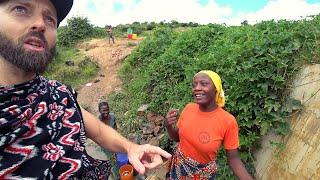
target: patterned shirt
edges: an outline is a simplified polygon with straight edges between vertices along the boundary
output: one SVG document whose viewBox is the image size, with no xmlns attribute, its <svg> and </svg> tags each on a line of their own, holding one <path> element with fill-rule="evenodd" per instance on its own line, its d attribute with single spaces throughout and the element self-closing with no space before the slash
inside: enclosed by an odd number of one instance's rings
<svg viewBox="0 0 320 180">
<path fill-rule="evenodd" d="M 28 82 L 8 87 L 0 87 L 0 179 L 84 179 L 88 178 L 99 179 L 105 179 L 108 175 L 109 169 L 108 162 L 95 160 L 87 155 L 85 148 L 85 140 L 86 140 L 82 115 L 78 104 L 74 96 L 74 91 L 59 82 L 47 79 L 41 76 L 40 75 Z"/>
</svg>

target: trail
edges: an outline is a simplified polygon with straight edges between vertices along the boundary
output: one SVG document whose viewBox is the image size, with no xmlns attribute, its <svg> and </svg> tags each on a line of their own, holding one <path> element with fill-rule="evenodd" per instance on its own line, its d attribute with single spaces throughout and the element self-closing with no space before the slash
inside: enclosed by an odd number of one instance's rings
<svg viewBox="0 0 320 180">
<path fill-rule="evenodd" d="M 118 76 L 117 77 L 117 72 L 121 66 L 124 60 L 131 52 L 136 46 L 128 46 L 129 42 L 137 45 L 144 39 L 139 39 L 134 41 L 122 38 L 123 39 L 115 39 L 116 43 L 109 45 L 107 39 L 94 39 L 88 42 L 83 43 L 77 46 L 84 54 L 97 62 L 100 66 L 100 70 L 97 76 L 91 81 L 92 85 L 88 86 L 84 85 L 77 89 L 78 95 L 78 101 L 80 105 L 87 108 L 92 113 L 98 117 L 98 104 L 101 99 L 103 99 L 111 93 L 115 91 L 121 91 L 121 87 L 122 83 Z M 87 138 L 86 149 L 87 153 L 93 157 L 99 159 L 104 160 L 108 159 L 107 155 L 103 151 L 103 149 L 96 144 L 91 140 Z M 163 179 L 167 170 L 167 162 L 159 167 L 150 171 L 146 173 L 147 176 L 150 175 L 147 179 L 159 179 L 160 176 L 162 180 Z"/>
<path fill-rule="evenodd" d="M 109 44 L 107 39 L 94 39 L 88 42 L 83 43 L 78 45 L 77 48 L 87 56 L 95 60 L 99 64 L 100 70 L 97 76 L 90 82 L 86 82 L 92 84 L 91 86 L 84 85 L 77 89 L 78 95 L 78 101 L 82 107 L 84 107 L 92 113 L 98 117 L 98 104 L 101 99 L 103 99 L 111 93 L 115 91 L 120 91 L 122 82 L 117 75 L 117 72 L 121 66 L 123 61 L 131 52 L 136 46 L 128 46 L 128 42 L 138 44 L 143 39 L 134 40 L 130 40 L 122 38 L 115 39 L 115 44 Z M 107 159 L 106 154 L 102 152 L 102 149 L 89 139 L 87 140 L 86 149 L 88 154 L 95 158 L 104 160 Z"/>
<path fill-rule="evenodd" d="M 93 79 L 93 81 L 87 83 L 92 83 L 92 86 L 88 86 L 84 85 L 78 90 L 78 100 L 81 105 L 88 108 L 93 114 L 97 115 L 98 111 L 98 105 L 99 101 L 112 92 L 121 90 L 121 82 L 117 75 L 117 71 L 118 71 L 121 65 L 123 60 L 131 53 L 135 46 L 128 46 L 129 42 L 138 44 L 141 40 L 134 41 L 125 39 L 124 38 L 120 39 L 116 39 L 116 44 L 109 44 L 107 39 L 94 39 L 88 42 L 83 43 L 77 46 L 83 53 L 96 61 L 100 65 L 100 70 L 97 77 Z M 95 80 L 100 82 L 95 83 Z"/>
</svg>

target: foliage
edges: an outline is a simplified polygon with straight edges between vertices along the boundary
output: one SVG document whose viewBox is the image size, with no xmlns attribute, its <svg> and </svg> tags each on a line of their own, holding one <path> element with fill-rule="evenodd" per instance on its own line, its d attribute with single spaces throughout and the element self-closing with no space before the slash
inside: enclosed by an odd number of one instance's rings
<svg viewBox="0 0 320 180">
<path fill-rule="evenodd" d="M 86 83 L 87 81 L 95 76 L 99 69 L 99 68 L 98 64 L 94 62 L 90 59 L 88 57 L 84 57 L 79 51 L 74 48 L 60 48 L 58 47 L 57 55 L 55 57 L 44 75 L 49 78 L 52 79 L 58 80 L 73 87 L 77 87 L 82 84 Z M 65 62 L 70 61 L 74 63 L 74 65 L 72 66 L 67 66 Z"/>
<path fill-rule="evenodd" d="M 312 19 L 296 21 L 267 21 L 254 25 L 248 25 L 237 27 L 227 27 L 220 25 L 210 25 L 193 28 L 183 31 L 174 31 L 169 28 L 157 28 L 152 35 L 142 42 L 128 58 L 121 69 L 120 74 L 124 82 L 125 93 L 120 97 L 113 96 L 113 101 L 118 101 L 116 111 L 120 114 L 127 114 L 122 120 L 129 124 L 135 121 L 137 108 L 142 104 L 149 103 L 149 110 L 165 115 L 169 108 L 178 108 L 182 110 L 186 103 L 192 101 L 190 85 L 193 79 L 194 74 L 200 70 L 207 69 L 216 71 L 222 78 L 227 101 L 225 109 L 236 117 L 240 128 L 240 156 L 250 172 L 254 173 L 252 152 L 258 147 L 261 137 L 271 130 L 283 135 L 287 134 L 289 128 L 286 118 L 293 110 L 301 108 L 298 101 L 290 99 L 287 95 L 290 84 L 298 69 L 305 63 L 320 63 L 319 45 L 320 39 L 320 16 L 316 16 Z M 220 151 L 218 158 L 220 166 L 220 179 L 234 179 L 228 168 L 224 151 Z M 164 143 L 162 147 L 169 149 L 170 143 Z M 133 125 L 129 130 L 130 132 L 137 130 Z M 119 98 L 125 98 L 121 102 Z"/>
<path fill-rule="evenodd" d="M 60 27 L 58 30 L 58 44 L 62 46 L 69 46 L 74 45 L 81 40 L 94 36 L 94 32 L 95 33 L 93 25 L 89 22 L 88 18 L 84 17 L 73 17 L 67 20 L 68 25 L 63 27 Z"/>
<path fill-rule="evenodd" d="M 62 82 L 75 88 L 85 83 L 96 75 L 99 69 L 99 67 L 97 63 L 93 61 L 88 57 L 86 57 L 75 48 L 76 43 L 89 38 L 96 37 L 100 37 L 105 32 L 103 28 L 94 27 L 90 24 L 88 19 L 84 17 L 74 17 L 68 20 L 68 25 L 66 26 L 59 27 L 58 32 L 58 40 L 57 51 L 56 55 L 44 75 L 48 78 L 58 80 Z M 72 63 L 72 65 L 67 65 L 68 62 Z"/>
<path fill-rule="evenodd" d="M 79 17 L 73 17 L 68 20 L 66 26 L 59 27 L 58 32 L 58 44 L 61 46 L 65 46 L 70 47 L 76 44 L 81 41 L 87 40 L 91 38 L 103 38 L 107 36 L 106 32 L 105 27 L 97 27 L 92 25 L 87 17 L 77 16 Z M 180 23 L 176 21 L 172 21 L 170 22 L 163 22 L 159 23 L 151 22 L 144 22 L 142 23 L 138 22 L 134 22 L 130 24 L 124 24 L 126 25 L 120 24 L 113 28 L 113 35 L 117 37 L 127 37 L 127 32 L 128 28 L 133 29 L 133 33 L 142 36 L 148 36 L 152 30 L 154 30 L 160 27 L 169 27 L 173 28 L 190 27 L 195 27 L 200 26 L 196 23 L 191 22 L 187 23 Z"/>
<path fill-rule="evenodd" d="M 129 28 L 133 29 L 133 33 L 141 36 L 148 35 L 148 31 L 150 31 L 154 30 L 158 28 L 165 27 L 173 28 L 186 27 L 195 27 L 199 26 L 199 24 L 191 22 L 187 23 L 182 23 L 172 20 L 174 21 L 169 22 L 165 22 L 163 21 L 159 23 L 153 22 L 142 22 L 144 23 L 136 22 L 131 23 L 133 24 L 128 24 L 122 25 L 124 24 L 117 25 L 114 29 L 114 33 L 118 36 L 126 36 L 127 34 L 127 29 Z"/>
</svg>

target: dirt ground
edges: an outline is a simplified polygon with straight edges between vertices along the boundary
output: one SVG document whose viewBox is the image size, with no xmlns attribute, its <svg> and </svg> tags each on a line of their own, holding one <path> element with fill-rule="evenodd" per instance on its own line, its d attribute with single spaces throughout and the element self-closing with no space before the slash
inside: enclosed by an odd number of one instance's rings
<svg viewBox="0 0 320 180">
<path fill-rule="evenodd" d="M 120 91 L 122 83 L 118 76 L 117 77 L 117 72 L 121 66 L 123 61 L 131 52 L 136 46 L 128 46 L 128 43 L 138 45 L 143 39 L 133 40 L 123 39 L 119 39 L 115 39 L 116 44 L 109 44 L 107 39 L 94 39 L 88 42 L 83 43 L 77 46 L 85 55 L 90 57 L 96 61 L 100 65 L 100 70 L 97 76 L 91 81 L 77 89 L 78 95 L 78 101 L 82 107 L 88 108 L 90 112 L 97 116 L 98 114 L 98 104 L 101 99 L 105 99 L 106 96 L 115 91 Z M 88 139 L 86 145 L 86 150 L 88 154 L 95 158 L 99 159 L 104 160 L 108 159 L 107 155 L 103 152 L 102 148 L 95 144 L 92 140 Z M 151 171 L 146 174 L 151 175 L 146 179 L 158 179 L 156 177 L 164 177 L 166 170 L 166 163 L 158 168 Z"/>
<path fill-rule="evenodd" d="M 121 90 L 121 80 L 118 78 L 117 73 L 123 61 L 131 52 L 136 46 L 128 46 L 128 43 L 134 44 L 138 44 L 142 39 L 134 40 L 130 40 L 123 38 L 115 39 L 115 44 L 109 44 L 107 39 L 94 39 L 88 42 L 83 43 L 77 46 L 85 55 L 90 57 L 96 61 L 100 65 L 100 70 L 97 76 L 91 81 L 77 89 L 78 95 L 78 101 L 80 105 L 87 109 L 92 113 L 97 116 L 98 114 L 98 105 L 99 101 L 114 91 L 118 91 Z M 89 139 L 87 140 L 86 149 L 88 154 L 95 158 L 104 160 L 108 158 L 105 153 L 103 153 L 101 148 L 97 146 L 94 142 Z"/>
<path fill-rule="evenodd" d="M 79 89 L 77 91 L 79 95 L 78 98 L 79 103 L 84 107 L 89 109 L 93 114 L 97 115 L 98 111 L 98 102 L 111 92 L 121 90 L 121 82 L 117 75 L 117 72 L 121 65 L 123 61 L 131 52 L 135 46 L 128 46 L 128 43 L 134 44 L 138 44 L 142 39 L 134 40 L 130 40 L 123 38 L 115 39 L 115 44 L 109 44 L 107 39 L 94 39 L 88 42 L 83 43 L 77 46 L 85 55 L 90 57 L 96 61 L 100 65 L 100 70 L 97 77 L 92 80 L 92 82 L 88 82 L 88 84 L 84 85 Z"/>
</svg>

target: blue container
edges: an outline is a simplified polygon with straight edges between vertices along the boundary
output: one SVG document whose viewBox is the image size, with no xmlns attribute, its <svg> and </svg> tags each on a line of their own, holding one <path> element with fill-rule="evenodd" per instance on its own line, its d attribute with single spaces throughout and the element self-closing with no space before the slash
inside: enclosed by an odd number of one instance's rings
<svg viewBox="0 0 320 180">
<path fill-rule="evenodd" d="M 117 158 L 117 164 L 119 168 L 125 164 L 129 163 L 128 162 L 128 157 L 126 153 L 118 153 L 116 154 Z"/>
</svg>

